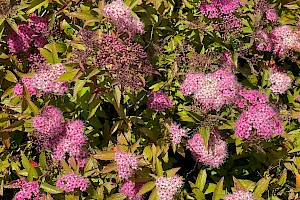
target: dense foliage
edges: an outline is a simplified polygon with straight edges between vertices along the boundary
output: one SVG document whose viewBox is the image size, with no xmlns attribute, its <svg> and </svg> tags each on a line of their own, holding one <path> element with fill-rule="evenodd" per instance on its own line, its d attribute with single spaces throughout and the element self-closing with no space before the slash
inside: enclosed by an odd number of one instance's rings
<svg viewBox="0 0 300 200">
<path fill-rule="evenodd" d="M 97 0 L 2 0 L 0 4 L 0 139 L 0 191 L 1 199 L 75 199 L 120 200 L 159 199 L 164 200 L 181 199 L 212 200 L 300 199 L 300 136 L 300 62 L 298 58 L 300 49 L 300 1 L 250 0 L 117 0 L 113 1 Z"/>
</svg>

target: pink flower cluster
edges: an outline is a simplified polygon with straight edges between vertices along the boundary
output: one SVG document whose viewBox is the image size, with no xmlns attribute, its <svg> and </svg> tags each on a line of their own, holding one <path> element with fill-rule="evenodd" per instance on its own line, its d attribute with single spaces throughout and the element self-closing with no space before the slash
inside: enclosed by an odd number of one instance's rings
<svg viewBox="0 0 300 200">
<path fill-rule="evenodd" d="M 160 200 L 172 200 L 174 195 L 176 194 L 178 190 L 183 184 L 183 182 L 179 176 L 176 175 L 170 178 L 162 177 L 160 177 L 158 178 L 155 183 Z"/>
<path fill-rule="evenodd" d="M 173 106 L 173 102 L 172 101 L 164 92 L 160 91 L 155 91 L 157 92 L 150 92 L 148 95 L 149 100 L 148 100 L 147 104 L 149 108 L 154 110 L 160 112 L 167 108 L 171 108 Z"/>
<path fill-rule="evenodd" d="M 181 138 L 185 136 L 187 136 L 187 131 L 185 129 L 181 128 L 180 127 L 180 126 L 174 123 L 173 122 L 170 126 L 170 135 L 172 139 L 172 141 L 175 145 L 180 143 L 181 142 Z"/>
<path fill-rule="evenodd" d="M 129 7 L 122 1 L 124 0 L 116 0 L 111 3 L 106 5 L 103 10 L 103 13 L 108 16 L 111 21 L 115 26 L 119 32 L 128 32 L 130 33 L 132 37 L 137 33 L 142 34 L 144 33 L 144 25 L 140 20 L 135 18 L 131 13 L 131 11 Z"/>
<path fill-rule="evenodd" d="M 227 155 L 227 146 L 226 142 L 221 139 L 220 133 L 216 130 L 215 129 L 210 132 L 210 135 L 208 143 L 208 148 L 206 148 L 204 141 L 201 135 L 202 134 L 195 134 L 192 138 L 188 140 L 188 148 L 192 153 L 196 161 L 201 162 L 205 165 L 217 168 L 223 163 Z"/>
<path fill-rule="evenodd" d="M 17 53 L 21 51 L 26 52 L 28 51 L 32 42 L 34 45 L 34 47 L 43 47 L 46 43 L 47 42 L 45 37 L 40 35 L 46 32 L 47 32 L 48 22 L 49 21 L 45 18 L 40 17 L 35 15 L 36 14 L 32 14 L 31 13 L 29 22 L 18 25 L 18 31 L 17 33 L 13 31 L 12 32 L 9 36 L 8 39 L 8 44 L 9 48 L 12 53 Z"/>
<path fill-rule="evenodd" d="M 127 179 L 134 173 L 132 172 L 138 168 L 138 162 L 139 160 L 133 155 L 132 154 L 120 151 L 117 151 L 114 156 L 114 160 L 116 161 L 118 168 L 118 176 L 124 179 Z"/>
<path fill-rule="evenodd" d="M 220 62 L 222 66 L 223 65 L 225 67 L 230 67 L 231 70 L 236 70 L 236 66 L 233 61 L 229 52 L 227 51 L 225 51 L 220 58 Z"/>
<path fill-rule="evenodd" d="M 25 200 L 29 199 L 34 200 L 44 200 L 44 195 L 39 193 L 39 187 L 37 183 L 35 182 L 26 182 L 25 179 L 21 178 L 16 183 L 12 184 L 12 187 L 17 188 L 21 188 L 21 190 L 15 194 L 15 200 Z"/>
<path fill-rule="evenodd" d="M 243 2 L 239 0 L 211 0 L 209 4 L 207 1 L 201 1 L 199 8 L 202 14 L 203 14 L 209 18 L 213 18 L 217 19 L 221 21 L 220 23 L 214 24 L 215 29 L 218 31 L 222 31 L 226 33 L 227 32 L 235 33 L 241 29 L 242 25 L 241 20 L 234 15 L 234 14 L 237 10 L 239 7 L 244 5 L 244 2 Z"/>
<path fill-rule="evenodd" d="M 85 178 L 77 176 L 74 172 L 71 173 L 61 177 L 57 180 L 56 185 L 58 189 L 63 189 L 67 192 L 72 192 L 77 188 L 78 188 L 82 191 L 85 191 L 87 188 L 89 182 Z"/>
<path fill-rule="evenodd" d="M 86 153 L 83 149 L 83 147 L 86 143 L 86 138 L 83 130 L 84 126 L 83 122 L 79 120 L 63 122 L 63 116 L 60 110 L 53 106 L 46 106 L 39 115 L 35 116 L 33 120 L 33 124 L 34 128 L 38 131 L 37 139 L 43 142 L 43 147 L 47 149 L 51 149 L 54 153 L 54 158 L 57 160 L 65 159 L 67 153 L 71 156 L 75 157 L 83 166 L 86 155 Z"/>
<path fill-rule="evenodd" d="M 212 73 L 206 75 L 202 74 L 188 73 L 184 82 L 181 84 L 180 89 L 183 95 L 187 96 L 188 95 L 194 93 L 194 97 L 197 103 L 199 103 L 205 111 L 214 110 L 219 110 L 223 105 L 232 103 L 236 96 L 237 90 L 237 82 L 234 75 L 227 69 L 222 68 Z"/>
<path fill-rule="evenodd" d="M 60 63 L 58 64 L 41 66 L 34 75 L 32 79 L 27 77 L 21 79 L 22 82 L 26 87 L 30 95 L 30 96 L 35 95 L 39 97 L 43 94 L 39 92 L 37 91 L 40 90 L 44 93 L 49 93 L 51 92 L 59 94 L 63 94 L 67 92 L 68 90 L 68 83 L 65 81 L 56 81 L 56 79 L 60 77 L 62 74 L 66 72 L 66 67 L 62 64 Z M 14 88 L 14 94 L 22 96 L 23 88 L 23 87 L 19 82 Z"/>
<path fill-rule="evenodd" d="M 36 95 L 36 96 L 40 97 L 41 95 L 35 87 L 34 79 L 29 77 L 23 77 L 21 80 L 21 81 L 25 86 L 27 89 L 30 96 Z M 18 84 L 17 83 L 13 89 L 14 93 L 14 94 L 18 95 L 22 97 L 23 91 L 23 85 L 19 83 Z"/>
<path fill-rule="evenodd" d="M 246 110 L 240 115 L 238 120 L 235 123 L 235 132 L 236 136 L 247 139 L 255 133 L 258 136 L 262 138 L 267 138 L 274 134 L 282 134 L 283 130 L 282 120 L 279 114 L 274 109 L 267 105 L 267 97 L 256 90 L 249 91 L 245 89 L 241 89 L 239 93 L 239 97 L 236 101 L 237 106 L 241 108 L 246 108 Z"/>
<path fill-rule="evenodd" d="M 95 45 L 98 48 L 89 50 L 96 52 L 95 58 L 95 65 L 107 69 L 112 78 L 118 81 L 121 85 L 125 87 L 129 87 L 134 90 L 143 86 L 143 82 L 141 78 L 151 75 L 153 72 L 153 67 L 147 59 L 147 55 L 142 46 L 130 40 L 121 41 L 117 36 L 113 35 L 105 34 L 101 34 L 100 38 Z"/>
<path fill-rule="evenodd" d="M 234 194 L 230 194 L 226 195 L 225 200 L 254 200 L 254 198 L 253 194 L 247 191 L 239 190 L 236 191 L 232 193 Z"/>
<path fill-rule="evenodd" d="M 61 62 L 59 64 L 49 65 L 43 69 L 41 69 L 35 74 L 33 78 L 34 82 L 34 86 L 38 89 L 42 90 L 43 92 L 48 93 L 52 92 L 54 93 L 63 94 L 67 92 L 68 90 L 68 85 L 66 81 L 56 81 L 56 79 L 66 72 L 65 64 L 64 66 Z"/>
<path fill-rule="evenodd" d="M 271 89 L 273 93 L 278 94 L 282 94 L 291 86 L 292 82 L 291 78 L 285 73 L 277 71 L 275 71 L 269 76 L 269 80 L 271 83 L 270 89 Z"/>
<path fill-rule="evenodd" d="M 143 196 L 141 195 L 137 195 L 137 194 L 141 188 L 144 184 L 145 183 L 135 183 L 130 180 L 129 180 L 125 182 L 122 186 L 119 191 L 120 191 L 120 193 L 127 195 L 128 200 L 142 200 L 143 198 Z"/>
<path fill-rule="evenodd" d="M 287 25 L 283 25 L 272 30 L 270 34 L 268 34 L 262 30 L 257 31 L 257 36 L 259 41 L 256 42 L 256 46 L 257 50 L 264 51 L 269 51 L 273 50 L 274 54 L 280 57 L 282 57 L 286 56 L 290 53 L 295 49 L 300 49 L 300 45 L 299 40 L 300 42 L 299 30 L 293 30 Z"/>
</svg>

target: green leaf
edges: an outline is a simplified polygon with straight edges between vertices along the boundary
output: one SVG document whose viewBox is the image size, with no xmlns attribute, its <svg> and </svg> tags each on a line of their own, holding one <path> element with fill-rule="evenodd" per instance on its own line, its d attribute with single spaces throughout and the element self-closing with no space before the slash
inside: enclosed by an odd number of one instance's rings
<svg viewBox="0 0 300 200">
<path fill-rule="evenodd" d="M 15 21 L 15 20 L 11 18 L 7 18 L 6 21 L 15 32 L 18 33 L 18 26 Z"/>
<path fill-rule="evenodd" d="M 73 171 L 69 166 L 67 162 L 63 159 L 62 158 L 61 163 L 63 168 L 66 173 L 69 174 L 73 172 Z"/>
<path fill-rule="evenodd" d="M 271 179 L 270 177 L 266 177 L 261 179 L 257 182 L 256 187 L 253 193 L 253 194 L 255 198 L 260 198 L 264 192 L 265 192 L 268 187 L 268 185 Z"/>
<path fill-rule="evenodd" d="M 86 82 L 86 80 L 77 80 L 75 84 L 73 95 L 73 99 L 76 99 L 77 97 L 77 95 L 79 92 L 84 86 Z"/>
<path fill-rule="evenodd" d="M 157 176 L 163 176 L 163 172 L 162 163 L 157 157 L 156 164 L 156 170 Z"/>
<path fill-rule="evenodd" d="M 20 129 L 20 127 L 22 127 L 25 122 L 24 120 L 18 120 L 20 121 L 16 121 L 7 127 L 3 128 L 5 129 L 0 130 L 0 132 L 12 132 L 16 130 Z"/>
<path fill-rule="evenodd" d="M 101 20 L 99 18 L 94 16 L 94 15 L 87 11 L 82 11 L 84 12 L 77 12 L 67 13 L 68 16 L 77 18 L 82 20 L 89 21 L 97 21 Z"/>
<path fill-rule="evenodd" d="M 180 169 L 180 167 L 176 167 L 178 168 L 174 168 L 167 170 L 166 171 L 167 177 L 169 178 L 174 176 Z"/>
<path fill-rule="evenodd" d="M 48 168 L 46 161 L 45 151 L 44 151 L 40 154 L 39 159 L 39 164 L 42 169 L 47 170 Z"/>
<path fill-rule="evenodd" d="M 45 192 L 52 194 L 59 194 L 63 192 L 63 190 L 60 190 L 56 187 L 44 182 L 42 182 L 40 186 L 40 188 L 44 189 Z"/>
<path fill-rule="evenodd" d="M 157 190 L 158 189 L 154 188 L 151 193 L 149 197 L 149 200 L 159 200 L 159 196 L 158 195 Z"/>
<path fill-rule="evenodd" d="M 52 54 L 50 50 L 43 48 L 39 48 L 40 53 L 46 58 L 47 62 L 47 63 L 54 64 L 55 64 L 55 62 Z"/>
<path fill-rule="evenodd" d="M 208 145 L 210 134 L 210 128 L 208 127 L 200 127 L 200 130 L 199 131 L 203 139 L 205 147 L 208 149 Z"/>
<path fill-rule="evenodd" d="M 47 4 L 48 4 L 48 0 L 35 0 L 31 2 L 30 3 L 30 7 L 27 11 L 26 14 L 30 14 L 34 12 L 35 10 L 39 9 L 43 6 Z"/>
<path fill-rule="evenodd" d="M 11 71 L 7 70 L 6 69 L 6 73 L 4 77 L 4 78 L 9 81 L 14 83 L 18 83 L 18 79 L 16 77 Z"/>
<path fill-rule="evenodd" d="M 55 80 L 58 81 L 69 81 L 73 79 L 77 74 L 80 69 L 70 69 L 72 70 L 68 71 L 63 74 L 57 79 Z"/>
<path fill-rule="evenodd" d="M 93 154 L 93 158 L 103 160 L 114 160 L 115 151 L 103 151 L 98 153 L 94 155 Z"/>
<path fill-rule="evenodd" d="M 31 180 L 32 182 L 33 178 L 38 178 L 38 174 L 37 170 L 33 167 L 23 152 L 22 151 L 21 156 L 22 164 L 25 169 L 28 173 L 28 178 L 30 182 Z"/>
<path fill-rule="evenodd" d="M 287 177 L 287 170 L 285 169 L 282 173 L 277 183 L 278 185 L 282 186 L 286 183 Z"/>
<path fill-rule="evenodd" d="M 127 198 L 127 195 L 126 195 L 119 193 L 115 193 L 117 194 L 113 194 L 106 199 L 107 200 L 123 200 Z"/>
<path fill-rule="evenodd" d="M 137 194 L 137 196 L 140 196 L 152 190 L 155 186 L 155 182 L 153 181 L 149 182 L 148 182 L 142 186 L 142 187 Z"/>
<path fill-rule="evenodd" d="M 224 190 L 223 192 L 223 187 L 224 177 L 223 177 L 219 180 L 218 184 L 217 184 L 213 194 L 212 200 L 218 200 L 222 199 L 225 195 Z"/>
<path fill-rule="evenodd" d="M 120 88 L 116 85 L 114 88 L 114 92 L 113 93 L 116 104 L 117 107 L 120 108 L 121 94 Z"/>
<path fill-rule="evenodd" d="M 199 173 L 195 184 L 197 188 L 199 188 L 202 193 L 205 186 L 207 177 L 207 174 L 205 168 L 203 171 L 202 169 Z"/>
</svg>

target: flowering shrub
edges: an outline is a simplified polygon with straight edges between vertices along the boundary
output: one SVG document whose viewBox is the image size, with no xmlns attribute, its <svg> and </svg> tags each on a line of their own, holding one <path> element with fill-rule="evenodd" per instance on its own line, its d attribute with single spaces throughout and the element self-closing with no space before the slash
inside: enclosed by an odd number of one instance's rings
<svg viewBox="0 0 300 200">
<path fill-rule="evenodd" d="M 218 200 L 287 199 L 300 199 L 300 127 L 300 90 L 299 63 L 300 38 L 299 1 L 253 0 L 100 0 L 78 1 L 23 0 L 23 1 L 0 1 L 0 37 L 1 41 L 0 64 L 0 199 L 30 200 L 57 199 L 136 200 L 209 199 Z"/>
</svg>

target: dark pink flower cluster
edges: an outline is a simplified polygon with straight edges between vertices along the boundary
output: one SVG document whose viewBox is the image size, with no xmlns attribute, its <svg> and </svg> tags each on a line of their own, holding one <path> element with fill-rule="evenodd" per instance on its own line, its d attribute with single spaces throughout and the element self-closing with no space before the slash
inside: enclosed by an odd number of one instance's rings
<svg viewBox="0 0 300 200">
<path fill-rule="evenodd" d="M 254 134 L 262 138 L 267 138 L 274 134 L 282 134 L 283 130 L 282 120 L 278 112 L 277 112 L 267 104 L 267 97 L 259 92 L 255 90 L 249 91 L 245 89 L 241 89 L 239 93 L 239 97 L 236 101 L 238 107 L 247 109 L 240 115 L 238 120 L 235 123 L 235 132 L 236 136 L 247 139 Z"/>
<path fill-rule="evenodd" d="M 171 108 L 173 106 L 173 102 L 172 101 L 164 92 L 160 91 L 156 91 L 154 92 L 150 92 L 148 95 L 149 100 L 148 100 L 147 104 L 149 108 L 154 110 L 160 112 L 167 108 Z"/>
<path fill-rule="evenodd" d="M 221 21 L 221 23 L 217 24 L 216 23 L 215 29 L 220 31 L 229 32 L 233 32 L 233 33 L 241 28 L 242 24 L 240 19 L 235 16 L 234 14 L 239 7 L 244 5 L 244 2 L 243 2 L 239 0 L 211 0 L 209 4 L 207 1 L 201 1 L 201 3 L 199 6 L 199 8 L 202 14 L 203 14 L 207 17 L 213 19 L 213 18 L 217 19 Z"/>
<path fill-rule="evenodd" d="M 254 200 L 254 198 L 253 194 L 247 191 L 242 190 L 238 190 L 234 192 L 232 193 L 234 194 L 230 194 L 226 195 L 225 200 Z"/>
<path fill-rule="evenodd" d="M 222 68 L 213 73 L 207 74 L 202 74 L 188 73 L 185 80 L 180 87 L 182 94 L 186 96 L 194 93 L 195 102 L 201 105 L 204 111 L 215 110 L 219 110 L 223 105 L 232 103 L 236 96 L 237 90 L 237 82 L 235 77 L 228 69 Z"/>
<path fill-rule="evenodd" d="M 114 160 L 116 161 L 118 168 L 118 176 L 124 179 L 127 179 L 134 173 L 132 172 L 138 168 L 138 162 L 139 160 L 133 155 L 132 154 L 120 151 L 117 151 L 114 156 Z"/>
<path fill-rule="evenodd" d="M 120 82 L 122 86 L 126 87 L 130 87 L 134 90 L 143 86 L 143 77 L 151 75 L 153 72 L 153 67 L 147 59 L 147 55 L 144 50 L 142 46 L 129 40 L 122 42 L 117 36 L 105 34 L 102 34 L 97 42 L 95 51 L 96 53 L 95 65 L 101 67 L 106 68 L 112 77 L 114 79 Z"/>
<path fill-rule="evenodd" d="M 233 61 L 229 52 L 227 51 L 225 51 L 220 58 L 220 62 L 222 66 L 223 65 L 225 67 L 230 67 L 231 70 L 236 70 L 236 66 Z"/>
<path fill-rule="evenodd" d="M 293 30 L 287 25 L 283 25 L 272 30 L 270 34 L 268 34 L 264 31 L 260 29 L 257 33 L 258 41 L 256 41 L 256 46 L 257 50 L 264 51 L 273 51 L 276 56 L 282 57 L 286 56 L 293 52 L 296 49 L 300 49 L 300 45 L 299 40 L 300 42 L 299 30 Z"/>
<path fill-rule="evenodd" d="M 39 115 L 35 116 L 33 120 L 33 124 L 34 128 L 38 131 L 37 139 L 43 142 L 43 147 L 47 149 L 51 149 L 54 153 L 54 158 L 57 160 L 66 159 L 66 152 L 70 156 L 72 156 L 80 162 L 81 166 L 85 163 L 86 152 L 84 151 L 83 147 L 86 143 L 86 138 L 83 130 L 84 126 L 83 122 L 79 120 L 63 122 L 63 116 L 60 110 L 53 106 L 46 106 Z"/>
<path fill-rule="evenodd" d="M 157 189 L 158 195 L 160 200 L 172 200 L 174 195 L 176 194 L 178 190 L 183 184 L 183 182 L 179 176 L 176 175 L 170 178 L 162 177 L 160 177 L 158 178 L 155 183 Z"/>
<path fill-rule="evenodd" d="M 135 18 L 131 13 L 132 12 L 128 6 L 122 1 L 124 0 L 116 0 L 111 3 L 106 5 L 103 10 L 103 13 L 108 16 L 108 17 L 115 26 L 119 32 L 128 32 L 130 33 L 132 37 L 137 33 L 139 34 L 143 34 L 144 32 L 144 25 L 140 20 Z"/>
<path fill-rule="evenodd" d="M 210 132 L 210 135 L 208 143 L 208 148 L 206 148 L 204 141 L 201 135 L 202 134 L 195 134 L 192 138 L 188 140 L 188 148 L 192 153 L 196 161 L 201 162 L 205 165 L 217 168 L 223 163 L 227 155 L 227 146 L 226 142 L 221 139 L 220 133 L 216 130 L 215 129 Z"/>
<path fill-rule="evenodd" d="M 35 182 L 26 182 L 25 179 L 21 178 L 16 183 L 12 184 L 12 187 L 16 188 L 20 188 L 21 190 L 15 194 L 15 200 L 29 200 L 27 199 L 34 200 L 44 200 L 44 195 L 39 193 L 39 187 L 37 183 Z"/>
<path fill-rule="evenodd" d="M 120 191 L 120 193 L 127 195 L 127 199 L 130 200 L 142 200 L 143 198 L 143 196 L 141 195 L 137 195 L 137 194 L 141 188 L 144 184 L 145 183 L 135 183 L 130 180 L 129 180 L 125 182 L 122 186 L 119 191 Z"/>
<path fill-rule="evenodd" d="M 259 0 L 255 2 L 254 9 L 255 10 L 254 14 L 255 16 L 259 14 L 260 16 L 264 17 L 268 20 L 272 22 L 277 21 L 277 15 L 276 10 L 273 5 L 268 2 L 269 1 L 263 0 Z"/>
<path fill-rule="evenodd" d="M 181 142 L 181 138 L 185 136 L 187 136 L 187 131 L 185 129 L 181 128 L 180 127 L 180 126 L 174 123 L 173 122 L 170 126 L 170 135 L 172 139 L 172 141 L 175 145 L 180 143 Z"/>
<path fill-rule="evenodd" d="M 12 32 L 9 36 L 8 39 L 8 45 L 11 53 L 17 53 L 21 51 L 26 52 L 27 52 L 32 44 L 35 47 L 43 47 L 46 43 L 47 41 L 45 37 L 40 35 L 48 31 L 47 30 L 48 24 L 48 20 L 45 18 L 40 17 L 35 15 L 36 14 L 32 14 L 31 13 L 29 22 L 18 25 L 18 31 L 17 33 L 13 31 Z"/>
<path fill-rule="evenodd" d="M 41 95 L 38 91 L 34 86 L 34 79 L 29 77 L 23 77 L 21 80 L 21 81 L 25 86 L 27 89 L 30 96 L 36 95 L 36 96 L 40 97 Z M 14 94 L 18 95 L 22 97 L 23 91 L 23 85 L 19 83 L 18 84 L 17 83 L 13 89 L 14 93 Z"/>
<path fill-rule="evenodd" d="M 57 180 L 56 185 L 58 189 L 62 189 L 66 191 L 67 192 L 72 192 L 77 188 L 81 190 L 81 191 L 85 191 L 87 188 L 89 182 L 83 177 L 78 176 L 73 172 L 71 173 L 61 177 Z"/>
</svg>

